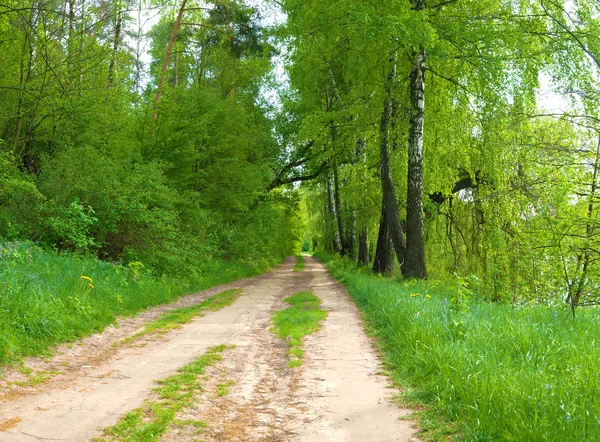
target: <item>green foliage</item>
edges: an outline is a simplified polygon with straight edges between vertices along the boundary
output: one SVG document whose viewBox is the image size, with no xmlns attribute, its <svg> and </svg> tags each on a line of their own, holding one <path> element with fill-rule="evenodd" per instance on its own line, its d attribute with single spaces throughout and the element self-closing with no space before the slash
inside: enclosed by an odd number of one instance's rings
<svg viewBox="0 0 600 442">
<path fill-rule="evenodd" d="M 456 294 L 455 283 L 399 281 L 374 276 L 342 262 L 325 257 L 334 275 L 345 284 L 365 316 L 371 334 L 376 336 L 385 356 L 385 361 L 396 382 L 407 389 L 404 398 L 429 406 L 423 420 L 432 421 L 437 416 L 456 424 L 455 432 L 467 441 L 518 440 L 526 441 L 559 440 L 570 441 L 595 440 L 600 437 L 600 423 L 597 418 L 600 406 L 595 387 L 600 380 L 596 365 L 600 352 L 596 309 L 582 309 L 575 322 L 565 308 L 526 305 L 513 308 L 474 298 L 461 309 L 452 308 L 451 297 Z"/>
<path fill-rule="evenodd" d="M 308 292 L 300 292 L 284 300 L 293 307 L 290 307 L 279 311 L 274 314 L 272 320 L 274 325 L 272 331 L 277 334 L 281 338 L 286 340 L 289 347 L 288 354 L 290 358 L 288 362 L 288 367 L 296 367 L 302 365 L 302 360 L 303 352 L 302 348 L 304 336 L 314 333 L 320 329 L 322 325 L 321 323 L 328 315 L 326 311 L 320 309 L 321 300 L 314 295 Z"/>
<path fill-rule="evenodd" d="M 151 82 L 142 93 L 143 64 L 124 43 L 124 36 L 137 34 L 130 11 L 117 1 L 99 9 L 82 1 L 73 3 L 78 12 L 71 15 L 53 0 L 41 9 L 37 4 L 23 12 L 10 1 L 0 12 L 0 41 L 16 43 L 0 55 L 0 77 L 8 79 L 0 90 L 0 128 L 0 238 L 37 241 L 45 247 L 122 263 L 141 263 L 148 274 L 172 276 L 193 281 L 220 267 L 225 259 L 235 264 L 266 268 L 295 251 L 298 234 L 293 215 L 296 202 L 295 193 L 268 192 L 280 149 L 259 93 L 263 79 L 271 67 L 272 51 L 254 9 L 238 1 L 211 3 L 210 8 L 189 8 L 183 21 L 207 26 L 183 25 L 175 41 L 174 54 L 167 68 L 160 104 L 152 88 L 161 76 L 167 43 L 173 31 L 174 5 L 162 5 L 160 20 L 151 31 Z"/>
<path fill-rule="evenodd" d="M 44 198 L 39 192 L 34 183 L 24 174 L 19 171 L 13 156 L 6 152 L 2 152 L 3 146 L 1 139 L 0 142 L 0 237 L 13 239 L 23 235 L 30 235 L 33 231 L 33 227 L 37 220 L 37 213 L 39 205 L 44 203 Z"/>
<path fill-rule="evenodd" d="M 49 230 L 49 234 L 52 238 L 51 241 L 59 250 L 70 250 L 82 252 L 86 252 L 94 248 L 95 243 L 89 232 L 98 219 L 93 216 L 94 210 L 89 207 L 86 210 L 83 205 L 77 201 L 73 201 L 68 207 L 58 207 L 53 203 L 48 211 L 54 215 L 47 219 Z"/>
</svg>

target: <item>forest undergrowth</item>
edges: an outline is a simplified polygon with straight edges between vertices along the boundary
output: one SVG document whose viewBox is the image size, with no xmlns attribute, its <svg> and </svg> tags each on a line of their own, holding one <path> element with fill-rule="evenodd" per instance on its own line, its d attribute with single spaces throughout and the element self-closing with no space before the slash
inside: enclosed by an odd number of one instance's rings
<svg viewBox="0 0 600 442">
<path fill-rule="evenodd" d="M 600 374 L 598 370 L 600 331 L 597 326 L 597 310 L 580 308 L 574 318 L 567 308 L 532 305 L 515 306 L 492 303 L 461 293 L 461 283 L 449 281 L 407 281 L 377 276 L 368 270 L 358 268 L 351 262 L 326 255 L 320 255 L 336 278 L 344 284 L 364 315 L 370 334 L 376 338 L 384 357 L 385 364 L 395 382 L 404 389 L 403 400 L 412 405 L 425 405 L 425 411 L 418 414 L 423 429 L 422 438 L 442 441 L 445 433 L 469 441 L 517 440 L 522 441 L 583 441 L 600 440 Z"/>
<path fill-rule="evenodd" d="M 71 254 L 57 254 L 26 242 L 0 243 L 0 377 L 2 365 L 17 363 L 27 356 L 49 355 L 49 347 L 60 343 L 73 341 L 81 337 L 100 331 L 120 317 L 132 316 L 149 307 L 172 302 L 183 295 L 261 273 L 269 267 L 266 263 L 259 267 L 236 262 L 214 261 L 190 278 L 155 276 L 139 262 L 124 266 Z"/>
</svg>

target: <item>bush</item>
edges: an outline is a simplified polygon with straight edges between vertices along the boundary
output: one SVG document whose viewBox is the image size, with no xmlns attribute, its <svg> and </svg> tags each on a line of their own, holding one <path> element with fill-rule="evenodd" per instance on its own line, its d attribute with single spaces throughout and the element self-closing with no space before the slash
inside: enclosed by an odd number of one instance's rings
<svg viewBox="0 0 600 442">
<path fill-rule="evenodd" d="M 39 228 L 39 206 L 43 203 L 44 198 L 31 180 L 19 171 L 14 160 L 11 155 L 5 152 L 0 152 L 0 237 L 11 238 L 17 238 L 23 236 L 31 237 Z"/>
<path fill-rule="evenodd" d="M 167 185 L 162 165 L 158 163 L 145 164 L 129 160 L 113 159 L 90 147 L 70 149 L 60 153 L 45 164 L 39 182 L 40 188 L 49 200 L 46 209 L 48 224 L 44 237 L 44 243 L 75 251 L 94 250 L 102 259 L 133 261 L 142 261 L 160 271 L 168 267 L 169 253 L 176 253 L 174 244 L 178 236 L 178 193 Z"/>
</svg>

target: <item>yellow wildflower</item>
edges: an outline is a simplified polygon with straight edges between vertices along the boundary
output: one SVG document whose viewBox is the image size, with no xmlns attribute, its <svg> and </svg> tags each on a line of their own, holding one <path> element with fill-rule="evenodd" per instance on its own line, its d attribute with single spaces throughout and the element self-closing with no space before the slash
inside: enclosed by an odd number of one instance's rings
<svg viewBox="0 0 600 442">
<path fill-rule="evenodd" d="M 95 288 L 94 287 L 92 284 L 88 284 L 88 286 L 87 287 L 91 289 Z"/>
<path fill-rule="evenodd" d="M 86 280 L 90 282 L 94 281 L 90 278 L 90 277 L 82 275 L 79 277 L 84 280 Z"/>
<path fill-rule="evenodd" d="M 428 294 L 426 294 L 426 298 L 429 299 L 432 297 Z"/>
<path fill-rule="evenodd" d="M 421 295 L 419 294 L 414 294 L 416 293 L 409 295 L 414 298 L 414 297 L 418 297 Z"/>
</svg>

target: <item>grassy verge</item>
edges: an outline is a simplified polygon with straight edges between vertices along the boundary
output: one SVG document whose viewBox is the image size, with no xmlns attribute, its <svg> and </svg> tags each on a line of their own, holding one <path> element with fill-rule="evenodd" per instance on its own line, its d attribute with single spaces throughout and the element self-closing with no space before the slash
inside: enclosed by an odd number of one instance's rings
<svg viewBox="0 0 600 442">
<path fill-rule="evenodd" d="M 182 427 L 186 426 L 194 428 L 196 433 L 201 433 L 206 424 L 199 420 L 176 420 L 177 412 L 192 405 L 195 393 L 202 388 L 199 382 L 200 375 L 204 374 L 206 368 L 213 365 L 222 359 L 221 353 L 227 349 L 224 344 L 210 349 L 202 356 L 193 362 L 180 369 L 178 373 L 160 382 L 161 386 L 154 390 L 156 398 L 146 400 L 143 406 L 124 415 L 117 424 L 104 430 L 104 436 L 96 440 L 100 442 L 119 441 L 142 442 L 150 442 L 160 440 L 161 436 L 172 426 Z"/>
<path fill-rule="evenodd" d="M 60 343 L 73 341 L 81 337 L 100 331 L 115 321 L 117 316 L 132 316 L 146 308 L 174 301 L 182 295 L 259 273 L 264 270 L 233 264 L 214 262 L 203 273 L 185 281 L 166 277 L 155 277 L 146 273 L 138 266 L 126 267 L 71 255 L 58 255 L 24 243 L 0 243 L 0 366 L 17 363 L 25 356 L 46 355 L 50 346 Z"/>
<path fill-rule="evenodd" d="M 297 255 L 296 257 L 297 261 L 294 267 L 294 272 L 299 272 L 303 270 L 305 266 L 304 259 L 305 258 L 301 255 Z"/>
<path fill-rule="evenodd" d="M 513 309 L 509 306 L 492 304 L 474 299 L 456 304 L 456 285 L 431 282 L 406 282 L 377 277 L 338 260 L 327 259 L 328 266 L 336 278 L 345 284 L 367 319 L 370 332 L 378 338 L 388 367 L 397 383 L 406 388 L 406 399 L 427 406 L 421 420 L 424 430 L 423 439 L 443 439 L 443 432 L 451 432 L 454 438 L 475 441 L 513 440 L 518 441 L 583 441 L 600 440 L 600 372 L 597 368 L 600 357 L 600 328 L 598 324 L 598 309 L 580 310 L 575 321 L 566 310 L 540 306 L 523 306 Z"/>
<path fill-rule="evenodd" d="M 273 320 L 274 328 L 271 330 L 281 338 L 287 340 L 289 347 L 288 354 L 290 358 L 288 362 L 288 367 L 296 367 L 302 365 L 302 360 L 303 352 L 302 348 L 304 336 L 311 334 L 317 331 L 321 328 L 321 321 L 327 317 L 327 312 L 320 309 L 320 299 L 312 294 L 307 292 L 300 292 L 284 300 L 292 306 L 274 313 Z"/>
<path fill-rule="evenodd" d="M 230 305 L 241 295 L 242 291 L 238 289 L 232 289 L 214 295 L 195 305 L 172 310 L 162 315 L 154 321 L 146 325 L 145 329 L 123 340 L 122 343 L 128 343 L 140 337 L 151 334 L 160 334 L 168 332 L 170 330 L 179 328 L 184 324 L 188 323 L 196 317 L 201 316 L 206 312 L 211 311 L 216 311 Z"/>
</svg>

